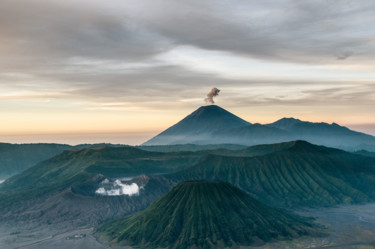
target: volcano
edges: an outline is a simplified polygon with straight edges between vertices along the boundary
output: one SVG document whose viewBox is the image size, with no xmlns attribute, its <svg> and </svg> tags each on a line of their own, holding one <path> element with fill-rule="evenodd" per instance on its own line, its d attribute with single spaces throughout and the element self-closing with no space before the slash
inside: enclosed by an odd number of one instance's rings
<svg viewBox="0 0 375 249">
<path fill-rule="evenodd" d="M 210 144 L 210 140 L 218 136 L 218 133 L 223 130 L 244 127 L 250 125 L 250 123 L 242 119 L 220 107 L 216 105 L 210 105 L 206 106 L 202 106 L 179 122 L 143 144 L 144 145 L 159 145 L 182 144 L 192 143 L 193 144 Z M 212 141 L 212 144 L 216 144 L 216 141 Z"/>
<path fill-rule="evenodd" d="M 169 192 L 145 210 L 137 214 L 107 223 L 98 229 L 98 233 L 110 239 L 112 243 L 116 243 L 144 248 L 173 248 L 177 249 L 198 248 L 229 248 L 242 245 L 258 245 L 270 240 L 294 238 L 303 235 L 316 234 L 317 230 L 310 219 L 291 214 L 266 206 L 239 189 L 228 183 L 211 181 L 188 181 L 179 184 Z"/>
</svg>

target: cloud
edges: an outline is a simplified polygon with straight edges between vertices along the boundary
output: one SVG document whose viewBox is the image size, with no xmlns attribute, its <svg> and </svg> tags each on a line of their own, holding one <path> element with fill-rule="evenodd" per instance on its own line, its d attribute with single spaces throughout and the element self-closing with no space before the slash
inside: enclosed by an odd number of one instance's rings
<svg viewBox="0 0 375 249">
<path fill-rule="evenodd" d="M 119 69 L 111 70 L 111 63 L 102 62 L 95 66 L 82 67 L 71 70 L 60 71 L 56 69 L 48 72 L 37 72 L 35 80 L 39 84 L 27 84 L 22 81 L 9 86 L 6 82 L 0 83 L 1 89 L 8 89 L 0 94 L 0 100 L 43 100 L 47 99 L 68 100 L 84 105 L 88 110 L 118 110 L 149 109 L 154 110 L 167 108 L 172 109 L 194 108 L 202 103 L 201 96 L 209 90 L 213 83 L 226 93 L 217 100 L 219 105 L 224 104 L 229 107 L 274 106 L 299 106 L 322 105 L 339 106 L 371 104 L 375 99 L 375 90 L 371 82 L 356 82 L 351 80 L 307 79 L 303 80 L 286 78 L 255 79 L 239 79 L 224 77 L 217 74 L 194 71 L 184 67 L 165 64 L 160 64 L 152 66 L 137 66 L 127 70 L 117 65 Z"/>
<path fill-rule="evenodd" d="M 345 60 L 349 58 L 349 57 L 353 55 L 353 53 L 351 52 L 344 52 L 340 54 L 337 56 L 338 61 L 339 60 Z"/>
<path fill-rule="evenodd" d="M 270 60 L 278 60 L 294 62 L 315 63 L 333 63 L 336 58 L 336 54 L 342 54 L 350 51 L 358 56 L 360 60 L 373 58 L 374 54 L 367 53 L 374 50 L 373 36 L 374 27 L 368 24 L 374 21 L 374 3 L 370 1 L 351 1 L 343 0 L 330 3 L 322 0 L 316 1 L 284 1 L 280 2 L 267 0 L 258 3 L 236 0 L 222 2 L 218 4 L 214 1 L 159 1 L 155 0 L 151 10 L 143 15 L 138 21 L 148 28 L 172 40 L 177 44 L 194 46 L 210 50 L 217 50 L 230 52 L 238 55 L 254 57 Z"/>
<path fill-rule="evenodd" d="M 322 0 L 312 1 L 287 0 L 282 2 L 269 0 L 257 1 L 226 0 L 220 2 L 209 0 L 202 1 L 194 0 L 183 1 L 161 0 L 136 1 L 132 0 L 91 1 L 4 0 L 0 9 L 0 85 L 2 90 L 0 100 L 61 99 L 85 103 L 90 108 L 107 109 L 140 108 L 179 108 L 183 105 L 195 105 L 201 101 L 188 101 L 205 93 L 212 84 L 225 91 L 219 102 L 231 105 L 305 104 L 335 102 L 329 97 L 336 98 L 335 105 L 348 105 L 347 99 L 360 104 L 373 101 L 374 89 L 368 88 L 368 81 L 354 80 L 350 82 L 345 74 L 342 80 L 317 79 L 306 73 L 307 68 L 298 68 L 287 77 L 279 77 L 279 73 L 267 72 L 272 78 L 252 76 L 258 69 L 248 68 L 249 78 L 236 78 L 236 71 L 231 75 L 223 75 L 218 71 L 230 66 L 231 60 L 216 71 L 191 67 L 181 63 L 181 58 L 170 57 L 168 61 L 162 60 L 163 56 L 184 46 L 195 48 L 199 53 L 206 51 L 226 53 L 234 57 L 258 59 L 262 64 L 263 70 L 268 68 L 266 63 L 276 61 L 294 66 L 303 64 L 320 65 L 367 67 L 371 70 L 375 48 L 374 37 L 375 3 L 368 0 L 351 1 L 343 0 L 328 3 Z M 329 93 L 329 89 L 347 89 Z M 214 58 L 205 63 L 214 65 Z M 221 61 L 227 57 L 218 57 Z"/>
<path fill-rule="evenodd" d="M 42 65 L 59 64 L 72 57 L 96 58 L 107 60 L 133 61 L 146 59 L 180 45 L 196 46 L 203 49 L 224 51 L 243 56 L 255 57 L 270 60 L 311 63 L 334 63 L 336 58 L 347 58 L 348 50 L 358 61 L 373 59 L 375 46 L 373 38 L 375 17 L 374 13 L 375 3 L 369 0 L 350 1 L 344 0 L 329 2 L 323 0 L 313 1 L 302 1 L 288 0 L 281 2 L 266 0 L 261 2 L 233 0 L 223 1 L 219 4 L 212 0 L 201 1 L 197 0 L 182 1 L 162 0 L 136 1 L 132 0 L 90 1 L 83 0 L 74 1 L 21 0 L 17 1 L 3 0 L 0 12 L 0 33 L 2 64 L 21 66 L 29 66 L 33 63 Z"/>
<path fill-rule="evenodd" d="M 2 63 L 12 66 L 22 67 L 63 66 L 67 59 L 77 57 L 132 61 L 147 58 L 163 51 L 168 48 L 162 38 L 151 31 L 139 28 L 136 21 L 126 17 L 126 11 L 122 14 L 102 8 L 93 2 L 77 1 L 56 1 L 36 0 L 28 1 L 24 0 L 16 1 L 4 0 L 0 12 L 0 49 L 3 58 Z"/>
</svg>

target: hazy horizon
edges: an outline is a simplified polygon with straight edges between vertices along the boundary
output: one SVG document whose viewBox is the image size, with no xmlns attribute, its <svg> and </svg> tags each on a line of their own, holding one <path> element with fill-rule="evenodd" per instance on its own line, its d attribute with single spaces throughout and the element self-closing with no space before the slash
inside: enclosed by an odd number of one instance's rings
<svg viewBox="0 0 375 249">
<path fill-rule="evenodd" d="M 134 131 L 94 132 L 83 132 L 61 133 L 45 133 L 23 134 L 0 134 L 0 142 L 9 143 L 59 143 L 73 145 L 88 143 L 107 143 L 116 144 L 139 145 L 145 142 L 176 123 L 181 120 L 176 120 L 160 130 L 146 131 Z M 348 125 L 339 123 L 339 125 L 345 126 L 353 130 L 375 136 L 375 125 L 371 124 L 359 125 Z M 245 120 L 247 121 L 257 123 L 257 120 Z M 274 122 L 284 117 L 281 117 L 270 122 Z M 308 120 L 300 119 L 303 121 L 310 121 Z M 323 121 L 315 121 L 318 122 L 325 122 Z M 261 124 L 267 124 L 266 122 Z M 191 113 L 186 113 L 187 115 Z"/>
</svg>

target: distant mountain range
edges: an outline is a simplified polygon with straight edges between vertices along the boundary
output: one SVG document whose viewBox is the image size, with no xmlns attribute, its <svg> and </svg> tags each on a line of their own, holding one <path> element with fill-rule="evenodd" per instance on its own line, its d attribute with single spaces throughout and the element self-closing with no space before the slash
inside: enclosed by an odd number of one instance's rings
<svg viewBox="0 0 375 249">
<path fill-rule="evenodd" d="M 17 174 L 40 162 L 44 161 L 57 155 L 65 151 L 74 149 L 83 148 L 94 146 L 93 144 L 82 144 L 74 146 L 69 145 L 65 144 L 45 143 L 24 144 L 20 144 L 0 143 L 0 180 L 5 179 L 9 177 Z M 96 146 L 103 145 L 109 145 L 107 144 L 96 144 Z M 113 146 L 120 146 L 118 145 L 110 145 Z"/>
<path fill-rule="evenodd" d="M 234 115 L 220 107 L 215 105 L 210 105 L 201 107 L 176 124 L 161 133 L 143 144 L 144 145 L 162 145 L 185 144 L 235 144 L 246 145 L 267 144 L 297 140 L 304 140 L 315 144 L 338 148 L 352 151 L 361 150 L 375 151 L 375 137 L 373 136 L 351 130 L 335 123 L 330 124 L 326 123 L 317 123 L 307 122 L 292 118 L 283 118 L 273 123 L 264 125 L 258 124 L 252 124 Z"/>
<path fill-rule="evenodd" d="M 102 226 L 97 230 L 97 234 L 104 234 L 112 243 L 124 245 L 136 246 L 136 248 L 167 248 L 182 249 L 203 248 L 207 249 L 226 248 L 239 248 L 240 246 L 259 245 L 267 241 L 287 239 L 305 235 L 314 235 L 318 233 L 316 228 L 308 219 L 269 207 L 261 203 L 244 192 L 228 183 L 207 181 L 187 181 L 179 184 L 169 192 L 145 210 L 137 214 L 110 222 Z"/>
<path fill-rule="evenodd" d="M 37 163 L 45 160 L 57 155 L 61 153 L 65 150 L 69 150 L 73 148 L 73 146 L 61 144 L 18 144 L 0 143 L 0 180 L 4 179 L 21 172 Z"/>
<path fill-rule="evenodd" d="M 210 105 L 201 107 L 178 123 L 148 141 L 142 145 L 135 147 L 143 150 L 159 152 L 188 151 L 196 151 L 222 149 L 237 150 L 248 146 L 260 144 L 270 144 L 298 140 L 304 140 L 314 144 L 322 145 L 352 151 L 358 151 L 360 155 L 375 156 L 375 137 L 373 136 L 351 130 L 338 124 L 316 123 L 307 122 L 292 118 L 284 118 L 273 123 L 264 125 L 258 124 L 252 124 L 236 116 L 216 105 Z M 96 146 L 107 145 L 120 147 L 125 145 L 95 144 L 84 144 L 73 146 L 62 144 L 48 144 L 44 143 L 34 144 L 18 144 L 0 143 L 0 181 L 23 171 L 36 164 L 59 154 L 66 150 Z"/>
</svg>

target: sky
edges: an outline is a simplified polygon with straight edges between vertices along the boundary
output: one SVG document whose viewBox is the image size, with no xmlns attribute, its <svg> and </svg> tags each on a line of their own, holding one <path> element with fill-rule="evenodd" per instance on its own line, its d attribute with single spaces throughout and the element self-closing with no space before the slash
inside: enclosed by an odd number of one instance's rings
<svg viewBox="0 0 375 249">
<path fill-rule="evenodd" d="M 375 135 L 375 2 L 371 0 L 270 0 L 254 1 L 232 0 L 99 0 L 1 0 L 0 12 L 0 142 L 61 142 L 70 144 L 100 142 L 139 144 L 172 125 L 202 105 L 206 94 L 215 86 L 221 90 L 220 95 L 215 98 L 216 104 L 252 123 L 270 123 L 284 117 L 293 117 L 312 122 L 333 122 Z"/>
</svg>

